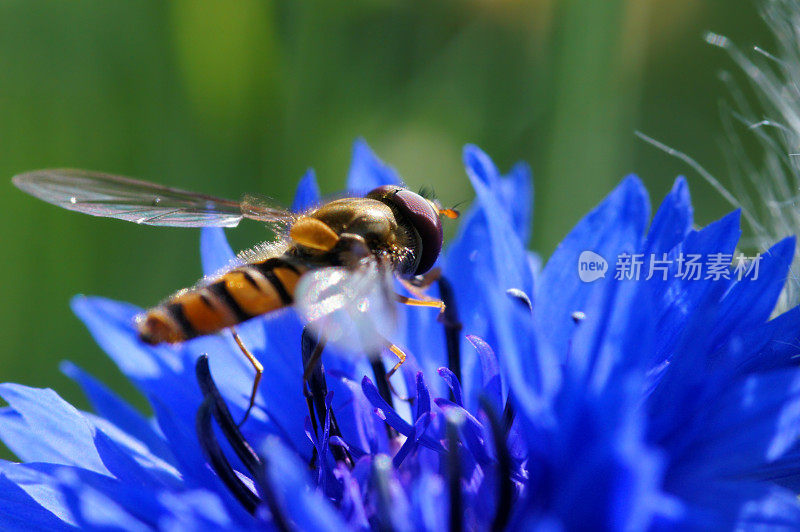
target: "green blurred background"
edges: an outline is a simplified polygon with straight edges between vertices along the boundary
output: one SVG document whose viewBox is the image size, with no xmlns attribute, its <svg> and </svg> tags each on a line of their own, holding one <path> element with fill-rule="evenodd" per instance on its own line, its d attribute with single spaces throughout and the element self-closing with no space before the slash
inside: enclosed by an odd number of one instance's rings
<svg viewBox="0 0 800 532">
<path fill-rule="evenodd" d="M 726 54 L 702 41 L 706 29 L 725 34 L 744 47 L 757 42 L 768 49 L 773 42 L 750 2 L 725 0 L 447 1 L 269 2 L 247 1 L 104 1 L 54 2 L 3 0 L 0 4 L 0 177 L 0 253 L 0 380 L 54 387 L 65 397 L 84 406 L 78 389 L 58 372 L 58 360 L 71 359 L 131 397 L 134 393 L 68 308 L 75 293 L 97 294 L 146 306 L 178 288 L 192 284 L 200 274 L 197 230 L 153 228 L 79 215 L 44 204 L 17 191 L 8 181 L 14 174 L 30 169 L 58 166 L 82 167 L 136 176 L 235 199 L 243 192 L 260 192 L 289 203 L 294 184 L 307 167 L 314 166 L 324 192 L 340 189 L 347 171 L 352 141 L 362 135 L 383 159 L 396 167 L 412 187 L 431 185 L 446 205 L 472 198 L 461 164 L 461 146 L 470 141 L 486 149 L 504 171 L 520 158 L 529 162 L 534 172 L 536 201 L 533 247 L 547 256 L 569 228 L 628 172 L 638 172 L 658 201 L 679 173 L 689 174 L 699 223 L 707 223 L 729 209 L 713 190 L 682 164 L 634 138 L 636 128 L 690 154 L 726 182 L 719 103 L 726 95 L 718 71 L 734 68 Z M 237 250 L 254 244 L 265 232 L 254 223 L 228 233 Z"/>
</svg>

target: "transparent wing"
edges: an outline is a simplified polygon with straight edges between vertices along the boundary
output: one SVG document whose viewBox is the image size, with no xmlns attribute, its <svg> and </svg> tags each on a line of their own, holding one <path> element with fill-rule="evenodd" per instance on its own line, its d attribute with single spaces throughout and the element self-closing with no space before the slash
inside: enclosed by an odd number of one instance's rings
<svg viewBox="0 0 800 532">
<path fill-rule="evenodd" d="M 383 268 L 374 260 L 367 260 L 355 269 L 340 267 L 329 267 L 311 271 L 302 276 L 295 291 L 295 305 L 301 315 L 318 336 L 326 341 L 349 351 L 359 350 L 371 354 L 379 353 L 385 345 L 385 339 L 392 336 L 397 323 L 396 304 L 393 297 L 392 275 L 387 268 Z"/>
<path fill-rule="evenodd" d="M 243 196 L 239 206 L 242 214 L 245 218 L 267 222 L 288 222 L 294 220 L 297 216 L 289 211 L 279 206 L 273 199 L 266 196 L 253 194 L 247 194 Z"/>
<path fill-rule="evenodd" d="M 20 189 L 38 198 L 61 207 L 95 216 L 110 217 L 148 225 L 186 227 L 214 226 L 235 227 L 243 217 L 270 222 L 285 222 L 293 219 L 290 212 L 261 205 L 244 212 L 239 202 L 173 188 L 120 176 L 75 169 L 49 169 L 29 172 L 15 176 L 12 181 Z"/>
</svg>

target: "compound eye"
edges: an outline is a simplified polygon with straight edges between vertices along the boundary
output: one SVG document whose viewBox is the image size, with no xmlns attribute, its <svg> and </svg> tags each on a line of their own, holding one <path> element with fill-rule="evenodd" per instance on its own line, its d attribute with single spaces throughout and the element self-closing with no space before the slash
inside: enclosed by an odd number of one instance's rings
<svg viewBox="0 0 800 532">
<path fill-rule="evenodd" d="M 396 207 L 404 218 L 409 221 L 420 237 L 421 247 L 418 265 L 413 275 L 423 274 L 432 268 L 441 251 L 443 240 L 443 231 L 439 214 L 431 202 L 410 190 L 395 186 L 381 186 L 368 193 L 367 197 L 379 199 Z"/>
</svg>

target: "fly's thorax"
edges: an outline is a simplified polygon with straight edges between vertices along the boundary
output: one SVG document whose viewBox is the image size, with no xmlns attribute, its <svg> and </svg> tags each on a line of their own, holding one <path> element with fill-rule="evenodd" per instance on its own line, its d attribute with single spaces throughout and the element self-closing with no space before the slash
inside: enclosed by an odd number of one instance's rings
<svg viewBox="0 0 800 532">
<path fill-rule="evenodd" d="M 420 245 L 416 234 L 401 222 L 398 222 L 397 212 L 387 203 L 371 198 L 342 198 L 324 205 L 308 215 L 325 224 L 340 236 L 348 237 L 342 240 L 346 247 L 348 239 L 356 238 L 362 240 L 372 254 L 388 260 L 392 263 L 395 270 L 401 275 L 410 273 L 415 266 Z"/>
<path fill-rule="evenodd" d="M 326 224 L 338 234 L 350 233 L 361 236 L 368 242 L 379 242 L 390 243 L 394 239 L 397 226 L 397 222 L 391 208 L 381 202 L 372 199 L 362 198 L 343 198 L 330 202 L 315 211 L 310 215 Z"/>
</svg>

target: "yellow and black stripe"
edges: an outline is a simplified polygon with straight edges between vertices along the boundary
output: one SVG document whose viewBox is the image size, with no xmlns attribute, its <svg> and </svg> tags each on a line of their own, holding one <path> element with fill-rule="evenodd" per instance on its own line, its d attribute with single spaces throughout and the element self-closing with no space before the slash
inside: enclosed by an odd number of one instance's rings
<svg viewBox="0 0 800 532">
<path fill-rule="evenodd" d="M 261 262 L 249 264 L 230 270 L 209 284 L 177 293 L 167 301 L 143 314 L 137 323 L 141 340 L 150 344 L 181 342 L 195 337 L 214 333 L 252 318 L 292 304 L 295 287 L 304 270 L 283 257 L 274 257 Z"/>
</svg>

